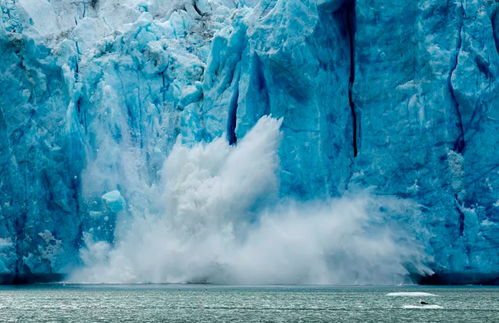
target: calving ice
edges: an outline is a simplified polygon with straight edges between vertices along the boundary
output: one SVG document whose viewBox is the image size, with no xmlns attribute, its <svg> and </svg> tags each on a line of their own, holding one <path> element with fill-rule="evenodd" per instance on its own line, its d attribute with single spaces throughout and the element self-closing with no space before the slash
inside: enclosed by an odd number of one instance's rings
<svg viewBox="0 0 499 323">
<path fill-rule="evenodd" d="M 86 266 L 69 277 L 72 282 L 115 283 L 165 283 L 298 284 L 390 284 L 403 282 L 408 272 L 403 263 L 410 263 L 421 275 L 431 271 L 423 265 L 424 256 L 423 249 L 398 222 L 403 218 L 418 215 L 417 207 L 411 203 L 393 198 L 370 197 L 367 193 L 335 199 L 305 202 L 287 197 L 278 197 L 277 173 L 278 165 L 277 149 L 280 136 L 279 128 L 281 121 L 263 116 L 238 144 L 230 146 L 226 138 L 219 138 L 209 143 L 187 147 L 177 142 L 165 162 L 159 183 L 151 188 L 157 200 L 149 202 L 156 206 L 144 212 L 142 217 L 135 213 L 129 223 L 123 224 L 128 220 L 121 220 L 118 227 L 123 225 L 114 247 L 101 241 L 93 241 L 93 236 L 88 233 L 85 247 L 81 252 Z"/>
<path fill-rule="evenodd" d="M 499 153 L 498 127 L 499 16 L 496 2 L 472 0 L 463 2 L 379 0 L 175 0 L 118 0 L 76 1 L 44 0 L 0 0 L 0 239 L 0 274 L 4 282 L 62 279 L 96 282 L 165 282 L 366 284 L 371 283 L 418 282 L 477 283 L 496 282 L 499 274 Z"/>
</svg>

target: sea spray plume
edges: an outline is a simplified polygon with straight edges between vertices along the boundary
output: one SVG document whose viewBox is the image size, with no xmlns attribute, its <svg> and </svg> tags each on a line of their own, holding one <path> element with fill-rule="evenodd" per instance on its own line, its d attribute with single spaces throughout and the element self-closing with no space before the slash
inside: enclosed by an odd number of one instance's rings
<svg viewBox="0 0 499 323">
<path fill-rule="evenodd" d="M 264 116 L 236 146 L 229 146 L 225 139 L 219 138 L 210 143 L 186 147 L 177 142 L 164 164 L 161 184 L 156 195 L 163 206 L 158 212 L 140 216 L 134 215 L 134 220 L 118 238 L 114 249 L 103 242 L 97 242 L 87 239 L 87 248 L 82 250 L 82 258 L 87 266 L 72 276 L 73 281 L 135 283 L 139 282 L 168 283 L 196 282 L 266 284 L 306 283 L 339 284 L 386 283 L 401 282 L 406 272 L 402 262 L 411 262 L 415 268 L 420 268 L 421 251 L 413 240 L 404 238 L 407 234 L 389 220 L 395 216 L 409 216 L 414 208 L 409 202 L 390 198 L 373 197 L 366 193 L 327 201 L 305 202 L 277 199 L 278 181 L 276 175 L 278 167 L 277 150 L 280 138 L 280 120 Z"/>
<path fill-rule="evenodd" d="M 277 179 L 275 173 L 278 166 L 277 148 L 279 143 L 281 121 L 268 117 L 263 117 L 238 145 L 233 147 L 229 146 L 225 139 L 219 138 L 206 145 L 197 145 L 191 148 L 177 144 L 166 161 L 163 175 L 165 192 L 162 199 L 166 205 L 166 216 L 171 224 L 178 224 L 177 228 L 206 230 L 226 224 L 233 226 L 235 221 L 242 223 L 251 215 L 247 213 L 257 207 L 256 203 L 276 193 L 277 189 Z"/>
<path fill-rule="evenodd" d="M 87 238 L 87 249 L 82 249 L 82 259 L 88 266 L 84 271 L 76 274 L 75 279 L 121 282 L 125 281 L 182 282 L 192 278 L 198 267 L 202 268 L 201 273 L 205 276 L 206 267 L 212 266 L 220 255 L 219 250 L 231 245 L 234 240 L 244 232 L 243 228 L 263 200 L 268 199 L 277 192 L 277 179 L 274 173 L 278 166 L 277 155 L 277 146 L 279 142 L 281 121 L 264 116 L 237 146 L 229 146 L 225 139 L 219 138 L 208 144 L 197 144 L 189 148 L 184 146 L 178 141 L 165 162 L 161 184 L 154 196 L 158 200 L 153 203 L 164 206 L 158 212 L 141 216 L 134 215 L 134 221 L 117 238 L 117 246 L 106 255 L 103 251 L 107 249 L 105 242 L 93 242 L 91 237 Z M 235 231 L 242 233 L 236 236 Z"/>
<path fill-rule="evenodd" d="M 423 265 L 424 259 L 423 251 L 409 233 L 399 226 L 396 217 L 413 216 L 418 213 L 415 205 L 410 202 L 390 197 L 377 197 L 364 192 L 326 201 L 304 202 L 288 201 L 279 205 L 270 212 L 263 215 L 259 224 L 251 233 L 235 257 L 231 258 L 231 273 L 235 274 L 233 281 L 242 283 L 259 284 L 391 284 L 404 282 L 408 273 L 404 263 L 414 264 L 413 270 L 425 273 L 428 269 Z M 402 210 L 409 213 L 398 213 Z"/>
</svg>

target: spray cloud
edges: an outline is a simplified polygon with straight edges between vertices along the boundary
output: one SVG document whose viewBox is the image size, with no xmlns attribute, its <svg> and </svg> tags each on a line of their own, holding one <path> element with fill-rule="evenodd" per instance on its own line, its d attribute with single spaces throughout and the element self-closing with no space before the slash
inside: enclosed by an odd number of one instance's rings
<svg viewBox="0 0 499 323">
<path fill-rule="evenodd" d="M 187 147 L 177 142 L 164 164 L 161 181 L 150 197 L 153 201 L 155 211 L 134 215 L 132 219 L 118 225 L 116 245 L 112 246 L 102 241 L 97 242 L 87 235 L 87 247 L 80 252 L 86 267 L 73 274 L 71 280 L 82 282 L 129 283 L 183 283 L 192 282 L 256 284 L 389 284 L 402 282 L 407 272 L 403 264 L 410 263 L 421 272 L 427 269 L 422 265 L 423 253 L 419 246 L 397 223 L 403 223 L 403 217 L 417 216 L 417 208 L 409 202 L 389 197 L 377 197 L 365 192 L 325 201 L 299 201 L 278 197 L 278 179 L 276 175 L 279 166 L 277 151 L 281 135 L 279 130 L 281 121 L 264 116 L 236 146 L 231 146 L 221 137 L 209 143 Z"/>
</svg>

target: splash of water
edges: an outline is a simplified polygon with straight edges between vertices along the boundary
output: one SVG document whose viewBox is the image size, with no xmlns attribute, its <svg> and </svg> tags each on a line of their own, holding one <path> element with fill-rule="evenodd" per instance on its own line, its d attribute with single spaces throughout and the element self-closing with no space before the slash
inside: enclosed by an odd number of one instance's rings
<svg viewBox="0 0 499 323">
<path fill-rule="evenodd" d="M 276 173 L 279 165 L 277 151 L 281 135 L 279 130 L 281 121 L 264 116 L 237 146 L 229 146 L 223 138 L 190 147 L 177 143 L 164 164 L 161 185 L 156 189 L 157 212 L 134 217 L 131 223 L 122 227 L 114 247 L 104 242 L 95 242 L 87 236 L 87 248 L 81 251 L 86 267 L 74 273 L 71 280 L 83 282 L 130 283 L 183 283 L 192 282 L 258 284 L 340 284 L 399 283 L 407 273 L 403 262 L 410 262 L 416 267 L 424 269 L 420 264 L 422 253 L 418 245 L 389 219 L 395 215 L 403 216 L 414 209 L 409 203 L 392 198 L 380 198 L 363 193 L 326 201 L 303 202 L 277 198 L 278 180 Z"/>
</svg>

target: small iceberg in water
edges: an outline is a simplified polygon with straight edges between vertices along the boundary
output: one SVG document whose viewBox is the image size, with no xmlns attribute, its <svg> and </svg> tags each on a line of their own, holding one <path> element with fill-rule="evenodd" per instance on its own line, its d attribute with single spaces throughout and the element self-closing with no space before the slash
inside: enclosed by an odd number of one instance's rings
<svg viewBox="0 0 499 323">
<path fill-rule="evenodd" d="M 432 297 L 439 296 L 434 294 L 425 292 L 393 292 L 386 294 L 386 296 L 390 296 L 409 297 L 423 297 L 430 296 Z"/>
<path fill-rule="evenodd" d="M 435 305 L 430 304 L 426 305 L 403 305 L 402 308 L 407 309 L 443 309 L 443 307 L 439 305 Z"/>
</svg>

